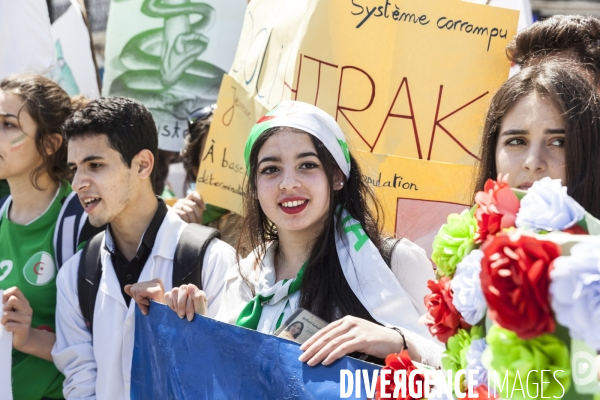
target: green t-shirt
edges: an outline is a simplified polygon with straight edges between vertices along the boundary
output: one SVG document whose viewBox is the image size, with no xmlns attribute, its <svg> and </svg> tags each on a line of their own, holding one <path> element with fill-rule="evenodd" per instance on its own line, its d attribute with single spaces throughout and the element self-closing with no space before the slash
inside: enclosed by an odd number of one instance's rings
<svg viewBox="0 0 600 400">
<path fill-rule="evenodd" d="M 7 217 L 9 207 L 6 207 L 0 222 L 0 289 L 7 289 L 16 285 L 28 300 L 33 310 L 32 323 L 33 328 L 55 331 L 56 287 L 56 277 L 58 269 L 54 259 L 53 235 L 63 200 L 71 191 L 71 186 L 63 182 L 58 194 L 44 214 L 27 225 L 21 225 L 11 222 Z M 44 397 L 55 398 L 62 398 L 63 375 L 56 369 L 54 363 L 13 349 L 12 378 L 13 396 L 15 400 L 38 400 Z"/>
</svg>

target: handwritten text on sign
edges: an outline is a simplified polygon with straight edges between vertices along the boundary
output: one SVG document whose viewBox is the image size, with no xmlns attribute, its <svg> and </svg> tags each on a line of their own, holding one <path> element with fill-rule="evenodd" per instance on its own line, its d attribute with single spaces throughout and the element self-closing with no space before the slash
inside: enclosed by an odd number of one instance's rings
<svg viewBox="0 0 600 400">
<path fill-rule="evenodd" d="M 232 69 L 223 81 L 217 109 L 209 137 L 226 152 L 227 169 L 215 160 L 213 167 L 201 166 L 200 176 L 213 176 L 213 181 L 226 182 L 227 190 L 200 181 L 199 189 L 207 201 L 236 211 L 240 210 L 241 196 L 232 196 L 231 188 L 239 188 L 245 176 L 228 165 L 243 165 L 243 149 L 247 135 L 255 121 L 282 100 L 293 99 L 316 105 L 335 117 L 350 141 L 351 150 L 423 161 L 418 165 L 422 178 L 439 174 L 438 163 L 471 167 L 476 161 L 479 148 L 479 137 L 486 109 L 491 95 L 507 77 L 509 65 L 503 50 L 515 32 L 518 12 L 469 3 L 438 0 L 423 2 L 418 0 L 382 1 L 353 0 L 343 1 L 308 0 L 303 2 L 267 0 L 249 4 L 240 42 Z M 470 178 L 466 177 L 457 185 L 424 194 L 423 200 L 457 202 L 469 190 Z M 398 178 L 383 173 L 368 178 L 384 187 L 386 181 L 398 185 Z M 423 190 L 418 182 L 403 179 L 400 188 L 409 183 L 407 191 Z M 396 198 L 388 203 L 393 218 Z M 377 157 L 369 162 L 384 163 L 386 157 Z M 378 164 L 368 166 L 375 170 L 381 170 Z"/>
</svg>

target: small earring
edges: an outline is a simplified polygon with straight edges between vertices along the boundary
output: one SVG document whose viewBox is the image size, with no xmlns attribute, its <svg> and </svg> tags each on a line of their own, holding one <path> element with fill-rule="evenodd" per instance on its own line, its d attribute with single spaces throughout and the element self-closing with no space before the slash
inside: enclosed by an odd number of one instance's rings
<svg viewBox="0 0 600 400">
<path fill-rule="evenodd" d="M 337 183 L 340 185 L 338 186 L 343 187 L 344 183 L 345 182 L 341 181 Z"/>
</svg>

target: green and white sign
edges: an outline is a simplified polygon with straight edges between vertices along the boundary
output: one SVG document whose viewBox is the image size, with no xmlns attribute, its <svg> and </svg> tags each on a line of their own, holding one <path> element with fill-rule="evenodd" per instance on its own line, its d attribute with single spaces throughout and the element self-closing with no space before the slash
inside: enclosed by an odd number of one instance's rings
<svg viewBox="0 0 600 400">
<path fill-rule="evenodd" d="M 178 151 L 182 148 L 184 136 L 187 132 L 187 116 L 196 109 L 216 103 L 223 74 L 231 67 L 239 39 L 246 7 L 246 0 L 207 0 L 203 1 L 179 0 L 112 0 L 107 30 L 105 75 L 102 93 L 106 96 L 125 96 L 139 100 L 152 112 L 159 132 L 159 147 L 164 150 Z"/>
</svg>

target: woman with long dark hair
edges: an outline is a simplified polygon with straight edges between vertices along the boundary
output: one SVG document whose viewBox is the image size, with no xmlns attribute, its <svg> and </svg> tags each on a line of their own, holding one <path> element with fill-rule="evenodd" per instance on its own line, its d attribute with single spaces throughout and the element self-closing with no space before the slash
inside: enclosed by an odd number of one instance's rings
<svg viewBox="0 0 600 400">
<path fill-rule="evenodd" d="M 505 82 L 493 97 L 487 115 L 482 138 L 481 161 L 478 168 L 475 193 L 482 190 L 487 179 L 496 179 L 498 174 L 507 175 L 510 187 L 526 190 L 536 181 L 544 177 L 560 179 L 570 195 L 595 217 L 600 218 L 600 136 L 600 101 L 590 73 L 579 64 L 561 58 L 546 60 L 526 68 Z"/>
<path fill-rule="evenodd" d="M 245 156 L 248 174 L 245 198 L 245 219 L 239 244 L 255 249 L 227 273 L 221 306 L 215 319 L 271 334 L 300 306 L 330 323 L 304 344 L 301 360 L 311 365 L 322 362 L 327 365 L 344 355 L 359 352 L 381 359 L 392 353 L 407 349 L 413 359 L 438 366 L 442 348 L 434 342 L 425 326 L 418 323 L 419 316 L 425 313 L 423 298 L 427 293 L 426 280 L 434 278 L 433 270 L 422 249 L 405 239 L 396 243 L 389 261 L 385 261 L 385 242 L 380 236 L 378 202 L 364 181 L 358 164 L 349 152 L 345 137 L 333 118 L 318 108 L 301 102 L 287 101 L 278 105 L 253 127 L 246 145 Z M 186 314 L 193 300 L 196 311 L 204 307 L 195 287 L 181 287 L 165 295 L 166 303 L 181 316 Z"/>
<path fill-rule="evenodd" d="M 66 164 L 66 144 L 61 135 L 61 126 L 73 110 L 68 94 L 52 81 L 39 75 L 14 75 L 0 81 L 0 179 L 7 180 L 11 195 L 0 199 L 0 289 L 5 290 L 2 297 L 3 311 L 1 323 L 6 330 L 13 333 L 12 374 L 12 394 L 15 399 L 39 400 L 45 398 L 63 398 L 62 385 L 64 378 L 52 361 L 51 350 L 55 341 L 56 277 L 59 267 L 77 251 L 77 246 L 97 232 L 88 223 L 79 200 L 69 184 L 71 173 Z"/>
</svg>

